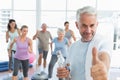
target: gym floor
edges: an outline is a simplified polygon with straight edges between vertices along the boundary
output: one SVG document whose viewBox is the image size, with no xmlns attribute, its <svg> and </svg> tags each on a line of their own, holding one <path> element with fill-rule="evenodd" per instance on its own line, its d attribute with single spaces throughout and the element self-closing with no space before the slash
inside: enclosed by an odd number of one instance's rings
<svg viewBox="0 0 120 80">
<path fill-rule="evenodd" d="M 3 71 L 5 72 L 0 72 L 0 80 L 2 80 L 10 75 L 8 73 L 10 72 L 7 71 Z M 29 68 L 28 77 L 29 75 L 29 80 L 30 80 L 32 75 L 34 72 L 34 68 Z"/>
<path fill-rule="evenodd" d="M 36 67 L 34 64 L 32 68 L 29 68 L 29 70 L 28 74 L 29 80 L 31 80 L 32 75 L 35 73 L 36 70 L 37 72 Z M 9 72 L 7 71 L 3 71 L 5 72 L 0 72 L 0 80 L 2 80 L 7 77 L 9 76 Z M 51 80 L 57 80 L 56 73 L 57 64 L 54 66 L 53 75 L 52 79 L 48 79 Z M 45 70 L 45 73 L 49 74 L 48 73 L 48 63 L 47 66 Z M 43 71 L 43 67 L 42 65 L 40 71 Z"/>
<path fill-rule="evenodd" d="M 110 72 L 109 80 L 120 80 L 120 68 L 112 68 L 111 67 Z M 36 66 L 34 64 L 37 64 L 35 63 L 34 62 L 33 67 L 31 68 L 29 68 L 29 70 L 28 75 L 29 73 L 28 77 L 29 75 L 29 80 L 31 80 L 32 75 L 33 75 L 36 70 Z M 8 71 L 4 71 L 6 72 L 0 72 L 0 80 L 3 80 L 3 78 L 8 76 Z M 56 73 L 57 64 L 56 64 L 53 71 L 53 78 L 49 80 L 57 80 Z M 48 62 L 45 72 L 48 73 L 48 66 L 51 56 L 49 52 L 47 60 L 48 61 L 47 64 Z M 1 59 L 4 57 L 0 58 Z M 41 68 L 41 70 L 42 70 L 42 69 Z"/>
<path fill-rule="evenodd" d="M 110 71 L 110 75 L 109 80 L 120 80 L 120 69 L 111 68 Z M 29 68 L 28 77 L 29 75 L 29 80 L 31 80 L 31 78 L 35 71 L 35 68 L 33 67 L 31 68 Z M 6 72 L 0 72 L 0 80 L 4 80 L 2 79 L 8 76 L 8 71 L 4 71 Z M 49 80 L 57 80 L 57 77 L 54 75 L 56 74 L 54 70 L 54 74 L 52 79 Z M 47 73 L 47 69 L 45 72 Z M 56 67 L 56 66 L 55 65 L 55 67 Z M 55 68 L 54 69 L 55 71 Z"/>
</svg>

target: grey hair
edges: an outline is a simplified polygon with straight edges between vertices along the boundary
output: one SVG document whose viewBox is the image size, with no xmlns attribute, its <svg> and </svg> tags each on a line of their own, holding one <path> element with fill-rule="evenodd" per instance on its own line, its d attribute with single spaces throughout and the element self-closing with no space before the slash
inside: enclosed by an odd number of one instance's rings
<svg viewBox="0 0 120 80">
<path fill-rule="evenodd" d="M 94 8 L 90 6 L 86 6 L 77 10 L 76 17 L 77 21 L 81 20 L 80 19 L 80 16 L 83 14 L 88 14 L 97 16 L 97 10 Z"/>
<path fill-rule="evenodd" d="M 45 25 L 47 27 L 48 27 L 46 23 L 42 23 L 41 27 L 43 27 Z"/>
<path fill-rule="evenodd" d="M 64 33 L 65 35 L 65 33 L 64 29 L 60 28 L 58 28 L 57 33 L 57 34 L 62 33 Z"/>
</svg>

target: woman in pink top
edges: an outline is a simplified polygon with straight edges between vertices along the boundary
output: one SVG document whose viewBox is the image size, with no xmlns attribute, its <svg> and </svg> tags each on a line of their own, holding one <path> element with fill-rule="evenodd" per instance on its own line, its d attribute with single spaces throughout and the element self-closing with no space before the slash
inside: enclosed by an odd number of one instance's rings
<svg viewBox="0 0 120 80">
<path fill-rule="evenodd" d="M 24 79 L 22 80 L 28 80 L 28 75 L 29 61 L 29 54 L 27 53 L 32 53 L 32 40 L 31 39 L 27 37 L 28 29 L 29 28 L 25 25 L 24 24 L 21 28 L 21 35 L 19 37 L 15 38 L 13 42 L 10 44 L 10 48 L 9 53 L 11 53 L 11 50 L 14 43 L 16 43 L 16 52 L 14 58 L 14 68 L 12 80 L 18 80 L 17 77 L 18 72 L 20 63 L 22 64 L 23 70 Z"/>
</svg>

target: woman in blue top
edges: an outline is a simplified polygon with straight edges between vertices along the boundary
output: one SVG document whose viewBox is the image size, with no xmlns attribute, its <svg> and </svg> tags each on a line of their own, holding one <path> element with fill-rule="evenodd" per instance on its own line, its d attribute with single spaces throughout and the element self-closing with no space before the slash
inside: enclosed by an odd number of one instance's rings
<svg viewBox="0 0 120 80">
<path fill-rule="evenodd" d="M 48 72 L 49 70 L 48 74 L 49 73 L 48 75 L 50 79 L 52 76 L 53 68 L 58 59 L 57 56 L 57 52 L 60 51 L 61 51 L 62 54 L 65 59 L 66 59 L 67 55 L 67 46 L 69 46 L 69 42 L 67 38 L 63 37 L 65 36 L 65 31 L 63 29 L 59 28 L 58 27 L 57 35 L 58 33 L 58 37 L 57 37 L 52 40 L 51 47 L 52 49 L 52 43 L 56 44 L 55 45 L 54 51 L 52 52 L 52 56 L 50 62 Z"/>
</svg>

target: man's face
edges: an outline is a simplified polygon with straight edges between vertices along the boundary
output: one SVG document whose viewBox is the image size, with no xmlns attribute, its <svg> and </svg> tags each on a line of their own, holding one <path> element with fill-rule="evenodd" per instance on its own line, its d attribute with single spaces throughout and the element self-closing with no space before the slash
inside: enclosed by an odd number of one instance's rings
<svg viewBox="0 0 120 80">
<path fill-rule="evenodd" d="M 65 28 L 68 29 L 69 27 L 69 23 L 67 23 L 66 25 L 65 23 Z"/>
<path fill-rule="evenodd" d="M 42 30 L 45 31 L 46 31 L 47 27 L 47 25 L 45 24 L 42 25 Z"/>
<path fill-rule="evenodd" d="M 92 40 L 92 39 L 94 36 L 96 32 L 96 29 L 98 24 L 96 16 L 87 14 L 82 14 L 79 22 L 76 22 L 76 25 L 79 30 L 80 33 L 82 38 L 82 41 L 87 42 L 91 40 Z"/>
</svg>

